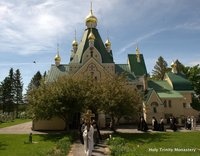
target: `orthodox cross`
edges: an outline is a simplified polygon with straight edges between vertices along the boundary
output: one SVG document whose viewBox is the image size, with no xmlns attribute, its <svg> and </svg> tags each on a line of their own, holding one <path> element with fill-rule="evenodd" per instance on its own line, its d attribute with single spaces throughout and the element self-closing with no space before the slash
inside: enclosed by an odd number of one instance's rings
<svg viewBox="0 0 200 156">
<path fill-rule="evenodd" d="M 92 50 L 90 51 L 91 57 L 93 57 L 93 51 Z"/>
<path fill-rule="evenodd" d="M 94 115 L 96 114 L 93 114 L 91 110 L 87 110 L 87 112 L 83 114 L 83 117 L 86 123 L 91 123 L 91 118 L 96 116 Z"/>
</svg>

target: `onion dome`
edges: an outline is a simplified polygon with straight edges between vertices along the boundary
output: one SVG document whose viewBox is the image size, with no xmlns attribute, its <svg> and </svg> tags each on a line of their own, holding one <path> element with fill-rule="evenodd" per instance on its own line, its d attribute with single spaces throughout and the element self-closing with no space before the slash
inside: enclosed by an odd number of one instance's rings
<svg viewBox="0 0 200 156">
<path fill-rule="evenodd" d="M 56 54 L 55 59 L 56 62 L 60 62 L 61 60 L 61 56 L 60 58 L 59 54 Z"/>
<path fill-rule="evenodd" d="M 97 19 L 93 14 L 91 9 L 90 12 L 88 16 L 86 18 L 86 23 L 89 22 L 93 23 L 97 23 Z"/>
<path fill-rule="evenodd" d="M 105 43 L 106 48 L 107 47 L 110 47 L 111 45 L 111 43 L 109 39 L 107 39 Z"/>
<path fill-rule="evenodd" d="M 88 34 L 88 39 L 91 40 L 95 40 L 95 37 L 93 33 L 92 34 L 92 29 L 89 35 Z"/>
<path fill-rule="evenodd" d="M 56 66 L 59 66 L 61 61 L 61 58 L 59 54 L 59 44 L 57 44 L 57 53 L 54 59 L 55 61 Z"/>
<path fill-rule="evenodd" d="M 72 46 L 78 46 L 78 43 L 75 39 L 72 43 Z"/>
<path fill-rule="evenodd" d="M 97 25 L 97 18 L 93 15 L 92 8 L 92 4 L 91 2 L 91 7 L 89 15 L 87 16 L 85 20 L 86 24 L 87 27 L 90 28 L 95 28 Z"/>
<path fill-rule="evenodd" d="M 176 65 L 177 64 L 173 61 L 172 60 L 171 67 L 172 67 Z"/>
</svg>

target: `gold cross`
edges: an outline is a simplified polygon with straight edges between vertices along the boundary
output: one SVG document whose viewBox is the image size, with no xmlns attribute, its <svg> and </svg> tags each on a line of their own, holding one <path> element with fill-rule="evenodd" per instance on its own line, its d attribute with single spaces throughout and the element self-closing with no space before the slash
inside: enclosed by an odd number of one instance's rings
<svg viewBox="0 0 200 156">
<path fill-rule="evenodd" d="M 83 115 L 83 116 L 85 123 L 91 123 L 91 118 L 96 116 L 94 115 L 96 114 L 93 114 L 91 110 L 86 110 L 88 111 L 84 114 Z"/>
</svg>

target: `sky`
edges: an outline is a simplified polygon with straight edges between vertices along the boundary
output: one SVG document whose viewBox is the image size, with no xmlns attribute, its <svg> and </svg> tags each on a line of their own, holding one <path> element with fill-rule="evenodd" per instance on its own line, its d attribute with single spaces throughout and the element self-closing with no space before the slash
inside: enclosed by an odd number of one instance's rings
<svg viewBox="0 0 200 156">
<path fill-rule="evenodd" d="M 127 63 L 127 54 L 135 53 L 135 49 L 137 45 L 144 56 L 147 69 L 150 74 L 159 56 L 162 56 L 167 62 L 169 66 L 172 61 L 177 59 L 186 66 L 193 66 L 200 63 L 200 0 L 108 0 L 93 0 L 93 14 L 98 18 L 97 28 L 104 42 L 108 36 L 112 44 L 112 49 L 115 63 Z M 36 72 L 39 71 L 43 74 L 44 72 L 49 70 L 54 61 L 57 50 L 57 44 L 59 44 L 59 50 L 61 58 L 61 64 L 69 64 L 70 52 L 72 48 L 71 44 L 74 39 L 75 29 L 77 41 L 80 42 L 85 28 L 85 18 L 89 13 L 91 0 L 0 0 L 0 83 L 9 73 L 10 67 L 15 70 L 19 69 L 22 76 L 25 89 Z"/>
</svg>

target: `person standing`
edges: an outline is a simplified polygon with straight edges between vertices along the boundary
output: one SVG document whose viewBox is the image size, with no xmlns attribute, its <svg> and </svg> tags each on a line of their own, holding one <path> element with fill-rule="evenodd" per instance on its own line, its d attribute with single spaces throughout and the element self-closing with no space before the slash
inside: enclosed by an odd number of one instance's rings
<svg viewBox="0 0 200 156">
<path fill-rule="evenodd" d="M 158 128 L 158 123 L 155 117 L 153 117 L 152 120 L 152 128 L 155 132 Z"/>
<path fill-rule="evenodd" d="M 187 129 L 191 130 L 191 119 L 188 115 L 187 120 Z"/>
<path fill-rule="evenodd" d="M 92 155 L 92 151 L 94 147 L 93 134 L 94 136 L 94 130 L 93 126 L 89 123 L 86 123 L 86 125 L 83 132 L 84 147 L 84 151 L 86 156 L 90 156 Z"/>
<path fill-rule="evenodd" d="M 85 126 L 83 132 L 84 149 L 85 156 L 90 156 L 92 155 L 92 151 L 94 147 L 94 140 L 93 142 L 94 136 L 94 129 L 91 123 L 91 117 L 93 117 L 94 116 L 91 111 L 92 110 L 88 110 L 84 115 L 85 122 Z"/>
<path fill-rule="evenodd" d="M 148 127 L 146 122 L 143 116 L 141 116 L 140 119 L 138 127 L 138 131 L 139 130 L 146 132 L 148 131 Z"/>
<path fill-rule="evenodd" d="M 160 120 L 159 129 L 160 131 L 164 131 L 164 120 L 161 116 Z"/>
<path fill-rule="evenodd" d="M 80 136 L 80 140 L 82 144 L 84 144 L 83 135 L 83 133 L 85 126 L 84 120 L 82 118 L 82 123 L 80 125 L 79 132 Z"/>
</svg>

